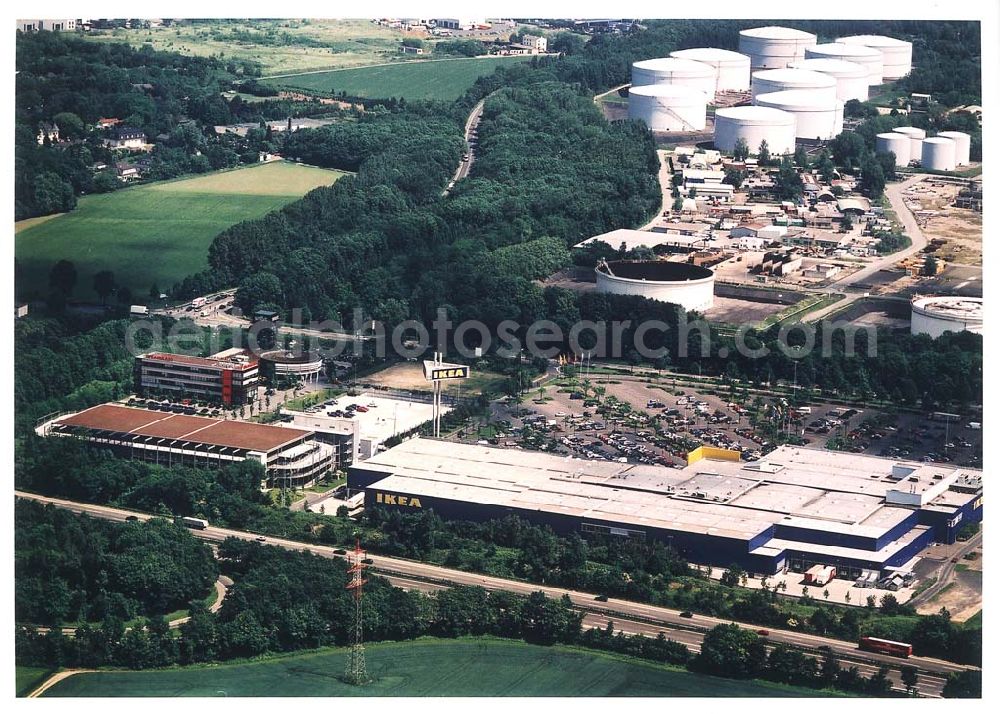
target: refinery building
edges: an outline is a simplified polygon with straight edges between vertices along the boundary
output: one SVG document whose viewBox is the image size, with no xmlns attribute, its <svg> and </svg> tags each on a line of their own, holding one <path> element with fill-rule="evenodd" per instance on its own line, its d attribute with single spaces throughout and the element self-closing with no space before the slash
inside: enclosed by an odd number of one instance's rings
<svg viewBox="0 0 1000 714">
<path fill-rule="evenodd" d="M 703 447 L 692 453 L 685 469 L 580 459 L 534 452 L 414 438 L 349 468 L 348 487 L 365 490 L 365 505 L 414 512 L 431 508 L 441 517 L 479 521 L 515 515 L 563 534 L 579 532 L 658 540 L 674 546 L 689 562 L 725 567 L 735 563 L 752 573 L 773 574 L 785 569 L 800 572 L 815 564 L 836 566 L 839 577 L 856 578 L 865 572 L 900 569 L 932 542 L 953 542 L 959 529 L 982 519 L 982 473 L 978 470 L 784 446 L 753 462 L 741 462 L 737 453 Z"/>
</svg>

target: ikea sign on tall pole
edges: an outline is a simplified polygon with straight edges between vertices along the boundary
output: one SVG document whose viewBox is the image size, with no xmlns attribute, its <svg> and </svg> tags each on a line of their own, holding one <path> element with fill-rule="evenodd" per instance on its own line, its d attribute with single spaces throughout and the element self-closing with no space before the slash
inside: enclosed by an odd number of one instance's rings
<svg viewBox="0 0 1000 714">
<path fill-rule="evenodd" d="M 425 379 L 432 382 L 433 388 L 433 433 L 435 437 L 440 437 L 441 382 L 446 381 L 467 379 L 471 373 L 468 365 L 445 363 L 441 361 L 441 353 L 434 353 L 434 360 L 424 360 L 423 367 Z"/>
</svg>

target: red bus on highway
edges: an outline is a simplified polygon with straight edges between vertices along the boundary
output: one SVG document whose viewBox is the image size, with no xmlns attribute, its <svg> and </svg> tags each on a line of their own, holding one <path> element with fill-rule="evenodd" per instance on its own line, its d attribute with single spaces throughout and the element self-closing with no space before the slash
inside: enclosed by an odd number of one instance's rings
<svg viewBox="0 0 1000 714">
<path fill-rule="evenodd" d="M 867 651 L 891 655 L 905 658 L 912 655 L 912 645 L 904 643 L 883 639 L 865 636 L 860 639 L 859 644 L 859 649 Z"/>
</svg>

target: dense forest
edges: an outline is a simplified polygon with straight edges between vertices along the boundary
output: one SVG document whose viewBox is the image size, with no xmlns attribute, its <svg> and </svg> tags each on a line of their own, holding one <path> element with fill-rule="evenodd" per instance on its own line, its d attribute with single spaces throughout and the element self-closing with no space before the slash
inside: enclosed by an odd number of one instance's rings
<svg viewBox="0 0 1000 714">
<path fill-rule="evenodd" d="M 20 499 L 15 506 L 15 607 L 17 621 L 46 625 L 99 621 L 112 617 L 125 621 L 138 617 L 163 615 L 185 607 L 192 599 L 205 599 L 217 575 L 217 568 L 209 547 L 192 537 L 188 530 L 164 520 L 156 520 L 148 524 L 131 523 L 119 524 L 77 516 L 64 510 Z"/>
<path fill-rule="evenodd" d="M 286 153 L 317 165 L 354 170 L 358 173 L 262 219 L 237 225 L 217 237 L 210 250 L 211 269 L 179 286 L 180 294 L 194 294 L 209 286 L 239 284 L 245 309 L 273 305 L 283 309 L 304 305 L 312 318 L 346 320 L 356 305 L 391 325 L 411 317 L 430 321 L 441 306 L 462 317 L 485 317 L 488 323 L 510 315 L 511 300 L 528 309 L 540 305 L 540 290 L 530 283 L 566 259 L 566 248 L 589 235 L 645 221 L 659 205 L 658 166 L 651 134 L 636 124 L 609 125 L 587 96 L 529 73 L 523 87 L 501 89 L 486 100 L 474 177 L 460 183 L 445 201 L 439 195 L 461 157 L 461 114 L 435 118 L 416 108 L 294 134 L 286 146 Z M 511 275 L 496 270 L 507 265 L 517 267 Z"/>
</svg>

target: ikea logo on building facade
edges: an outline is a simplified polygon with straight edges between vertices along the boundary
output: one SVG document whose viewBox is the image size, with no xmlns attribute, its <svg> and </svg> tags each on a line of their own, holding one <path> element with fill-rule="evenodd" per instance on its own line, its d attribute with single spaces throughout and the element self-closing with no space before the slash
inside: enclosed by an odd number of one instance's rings
<svg viewBox="0 0 1000 714">
<path fill-rule="evenodd" d="M 415 508 L 423 508 L 419 498 L 388 494 L 376 492 L 376 502 L 379 504 L 405 506 Z"/>
</svg>

